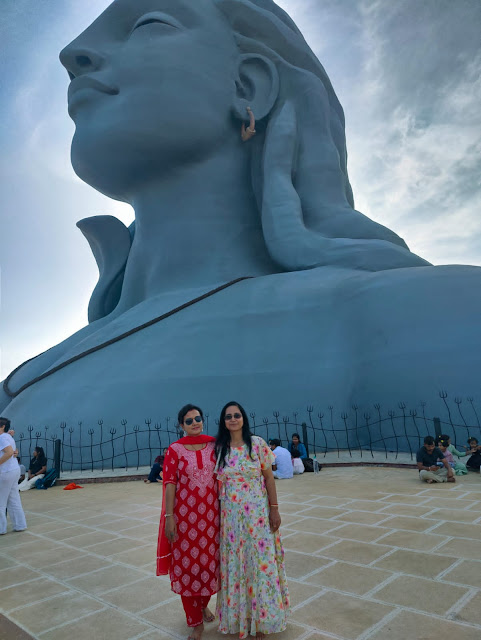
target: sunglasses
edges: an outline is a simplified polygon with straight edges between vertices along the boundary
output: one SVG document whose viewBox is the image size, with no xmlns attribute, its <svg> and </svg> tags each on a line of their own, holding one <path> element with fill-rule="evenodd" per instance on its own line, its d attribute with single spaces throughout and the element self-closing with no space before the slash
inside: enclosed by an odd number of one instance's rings
<svg viewBox="0 0 481 640">
<path fill-rule="evenodd" d="M 184 420 L 184 424 L 188 426 L 190 426 L 192 425 L 194 421 L 198 423 L 201 423 L 203 420 L 203 418 L 199 415 L 192 418 L 188 418 Z"/>
<path fill-rule="evenodd" d="M 242 414 L 237 412 L 233 414 L 226 414 L 225 416 L 225 420 L 228 421 L 234 418 L 234 419 L 238 419 L 242 418 Z"/>
</svg>

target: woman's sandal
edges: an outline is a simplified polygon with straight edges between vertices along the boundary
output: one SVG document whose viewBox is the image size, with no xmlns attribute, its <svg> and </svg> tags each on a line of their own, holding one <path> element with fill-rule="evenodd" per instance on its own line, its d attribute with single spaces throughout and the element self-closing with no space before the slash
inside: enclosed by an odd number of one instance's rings
<svg viewBox="0 0 481 640">
<path fill-rule="evenodd" d="M 204 608 L 206 609 L 203 609 L 203 619 L 205 622 L 210 623 L 214 621 L 215 620 L 215 616 L 208 608 Z"/>
</svg>

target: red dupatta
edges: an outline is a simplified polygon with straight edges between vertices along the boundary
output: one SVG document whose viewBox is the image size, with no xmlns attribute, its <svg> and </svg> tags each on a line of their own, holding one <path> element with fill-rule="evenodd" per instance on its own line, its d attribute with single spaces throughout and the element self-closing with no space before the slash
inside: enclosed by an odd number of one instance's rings
<svg viewBox="0 0 481 640">
<path fill-rule="evenodd" d="M 171 548 L 171 544 L 167 539 L 165 532 L 165 490 L 166 484 L 163 482 L 162 495 L 162 506 L 159 527 L 157 554 L 157 566 L 156 575 L 168 575 L 172 558 Z M 215 441 L 214 437 L 202 434 L 198 436 L 186 436 L 178 440 L 173 444 L 189 445 L 204 444 Z"/>
</svg>

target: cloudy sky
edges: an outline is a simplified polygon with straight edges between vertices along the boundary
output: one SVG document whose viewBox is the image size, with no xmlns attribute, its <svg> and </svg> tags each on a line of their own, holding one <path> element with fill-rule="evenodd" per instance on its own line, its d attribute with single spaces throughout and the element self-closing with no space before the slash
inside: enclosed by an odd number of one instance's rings
<svg viewBox="0 0 481 640">
<path fill-rule="evenodd" d="M 481 53 L 479 43 L 481 8 L 480 0 L 279 0 L 279 4 L 291 15 L 326 68 L 346 113 L 350 176 L 358 209 L 404 236 L 412 250 L 436 264 L 463 263 L 481 265 Z M 88 299 L 99 275 L 89 248 L 75 224 L 78 219 L 97 214 L 113 214 L 128 224 L 134 216 L 129 208 L 96 193 L 77 178 L 70 167 L 69 148 L 74 128 L 66 112 L 67 74 L 58 62 L 58 51 L 82 30 L 110 3 L 106 0 L 3 0 L 0 21 L 2 80 L 0 87 L 1 287 L 1 348 L 0 379 L 25 359 L 48 348 L 86 324 Z"/>
</svg>

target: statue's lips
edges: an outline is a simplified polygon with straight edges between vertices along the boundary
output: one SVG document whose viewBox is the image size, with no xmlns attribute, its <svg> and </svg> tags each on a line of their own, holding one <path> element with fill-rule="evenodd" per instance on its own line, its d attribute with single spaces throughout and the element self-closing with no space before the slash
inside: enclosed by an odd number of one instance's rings
<svg viewBox="0 0 481 640">
<path fill-rule="evenodd" d="M 120 91 L 116 88 L 103 83 L 95 78 L 87 76 L 80 76 L 72 80 L 68 88 L 68 99 L 69 111 L 80 96 L 80 95 L 85 96 L 93 92 L 102 93 L 110 95 L 117 95 Z"/>
</svg>

